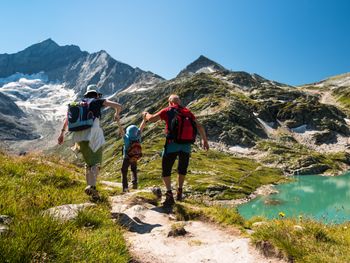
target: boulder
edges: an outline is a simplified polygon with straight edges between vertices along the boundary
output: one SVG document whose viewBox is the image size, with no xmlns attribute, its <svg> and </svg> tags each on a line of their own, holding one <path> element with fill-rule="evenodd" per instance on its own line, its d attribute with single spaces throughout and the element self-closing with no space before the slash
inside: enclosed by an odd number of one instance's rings
<svg viewBox="0 0 350 263">
<path fill-rule="evenodd" d="M 313 134 L 313 139 L 315 140 L 315 144 L 317 145 L 326 144 L 332 144 L 337 142 L 337 137 L 335 132 L 328 130 L 326 130 L 321 132 Z"/>
<path fill-rule="evenodd" d="M 6 215 L 0 215 L 0 224 L 8 225 L 12 222 L 12 218 L 10 216 Z"/>
<path fill-rule="evenodd" d="M 259 227 L 268 225 L 268 222 L 264 221 L 258 221 L 260 222 L 255 222 L 252 224 L 252 228 L 259 228 Z"/>
<path fill-rule="evenodd" d="M 293 228 L 295 231 L 303 231 L 304 229 L 305 228 L 299 225 L 294 225 Z"/>
<path fill-rule="evenodd" d="M 91 203 L 84 203 L 80 204 L 68 204 L 55 207 L 48 209 L 44 211 L 44 215 L 49 215 L 58 220 L 65 221 L 73 220 L 77 217 L 79 212 L 89 207 L 95 206 L 95 204 Z"/>
</svg>

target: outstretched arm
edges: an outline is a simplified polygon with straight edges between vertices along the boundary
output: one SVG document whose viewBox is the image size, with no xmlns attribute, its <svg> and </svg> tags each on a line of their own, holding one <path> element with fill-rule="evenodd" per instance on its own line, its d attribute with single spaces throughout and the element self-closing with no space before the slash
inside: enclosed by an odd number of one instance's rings
<svg viewBox="0 0 350 263">
<path fill-rule="evenodd" d="M 65 118 L 62 129 L 61 128 L 61 132 L 58 138 L 58 143 L 59 145 L 63 144 L 64 140 L 65 131 L 66 131 L 68 124 L 68 120 L 69 119 Z"/>
<path fill-rule="evenodd" d="M 143 112 L 144 120 L 151 122 L 155 122 L 161 119 L 160 115 L 161 113 L 161 111 L 158 112 L 154 114 L 151 114 L 147 112 Z"/>
<path fill-rule="evenodd" d="M 116 110 L 115 111 L 114 119 L 117 123 L 119 128 L 119 132 L 121 136 L 124 136 L 124 131 L 121 125 L 120 120 L 120 113 L 122 109 L 122 108 L 121 104 L 108 100 L 105 100 L 103 104 L 103 106 L 110 107 Z"/>
<path fill-rule="evenodd" d="M 209 146 L 208 141 L 205 130 L 204 129 L 202 125 L 196 120 L 196 123 L 198 131 L 201 137 L 202 142 L 202 146 L 204 150 L 209 150 Z"/>
</svg>

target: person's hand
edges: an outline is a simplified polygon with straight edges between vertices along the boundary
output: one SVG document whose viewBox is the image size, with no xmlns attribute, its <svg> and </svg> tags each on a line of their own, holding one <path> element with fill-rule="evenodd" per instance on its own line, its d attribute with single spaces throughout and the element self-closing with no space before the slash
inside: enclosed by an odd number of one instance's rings
<svg viewBox="0 0 350 263">
<path fill-rule="evenodd" d="M 62 132 L 58 138 L 58 143 L 59 145 L 63 144 L 64 140 L 64 132 Z"/>
<path fill-rule="evenodd" d="M 202 142 L 202 148 L 207 151 L 209 150 L 209 146 L 208 141 L 203 139 Z"/>
<path fill-rule="evenodd" d="M 142 114 L 143 120 L 147 121 L 146 117 L 148 113 L 149 112 L 143 112 Z"/>
</svg>

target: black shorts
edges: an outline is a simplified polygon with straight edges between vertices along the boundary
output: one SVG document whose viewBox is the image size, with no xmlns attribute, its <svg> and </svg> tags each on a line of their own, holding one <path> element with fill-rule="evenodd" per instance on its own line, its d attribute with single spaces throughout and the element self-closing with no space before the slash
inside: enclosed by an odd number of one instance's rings
<svg viewBox="0 0 350 263">
<path fill-rule="evenodd" d="M 180 152 L 167 153 L 163 155 L 162 160 L 162 176 L 165 177 L 171 176 L 171 174 L 172 168 L 177 157 L 179 157 L 178 162 L 178 169 L 177 167 L 178 174 L 185 175 L 187 174 L 187 169 L 189 164 L 190 154 L 185 152 L 180 151 Z"/>
</svg>

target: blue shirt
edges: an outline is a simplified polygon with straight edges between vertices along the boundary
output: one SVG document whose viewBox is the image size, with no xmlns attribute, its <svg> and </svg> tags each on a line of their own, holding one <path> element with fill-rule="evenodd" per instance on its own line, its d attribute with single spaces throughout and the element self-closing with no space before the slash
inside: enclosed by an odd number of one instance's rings
<svg viewBox="0 0 350 263">
<path fill-rule="evenodd" d="M 127 155 L 127 152 L 131 144 L 131 142 L 135 141 L 139 141 L 137 142 L 141 143 L 141 136 L 139 136 L 136 138 L 130 138 L 126 135 L 124 135 L 123 140 L 124 140 L 123 153 L 123 155 L 124 159 Z M 138 129 L 140 135 L 141 135 L 141 131 Z"/>
</svg>

